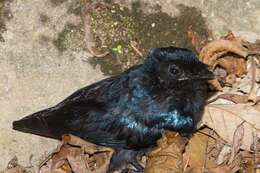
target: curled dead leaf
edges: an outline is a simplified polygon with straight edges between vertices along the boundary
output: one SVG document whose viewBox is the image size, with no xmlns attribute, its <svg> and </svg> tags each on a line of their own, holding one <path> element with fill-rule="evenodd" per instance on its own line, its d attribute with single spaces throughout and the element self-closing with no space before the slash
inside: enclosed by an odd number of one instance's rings
<svg viewBox="0 0 260 173">
<path fill-rule="evenodd" d="M 224 80 L 220 82 L 222 83 L 226 83 L 227 82 L 231 84 L 235 82 L 234 77 L 233 77 L 231 81 L 230 76 L 240 76 L 246 74 L 246 58 L 248 55 L 248 50 L 243 46 L 243 42 L 241 39 L 237 38 L 232 34 L 230 34 L 225 37 L 221 39 L 213 41 L 209 43 L 201 49 L 200 56 L 203 62 L 209 65 L 211 69 L 214 73 L 219 73 L 219 69 L 215 72 L 215 69 L 218 67 L 223 69 L 226 71 L 227 75 L 225 75 L 225 78 L 221 78 L 210 83 L 214 89 L 221 91 L 222 90 L 222 86 L 220 84 L 218 80 Z M 228 76 L 229 78 L 226 77 Z"/>
<path fill-rule="evenodd" d="M 235 37 L 231 37 L 233 38 L 229 38 L 229 40 L 223 39 L 213 41 L 209 43 L 204 47 L 203 48 L 200 53 L 200 57 L 201 57 L 203 62 L 211 66 L 215 67 L 217 64 L 217 59 L 223 55 L 229 52 L 233 53 L 245 58 L 246 56 L 247 58 L 248 53 L 246 49 L 247 48 L 244 48 L 242 44 L 242 40 L 239 39 Z"/>
<path fill-rule="evenodd" d="M 106 173 L 108 169 L 110 161 L 112 157 L 114 151 L 110 148 L 96 145 L 83 140 L 82 139 L 72 135 L 64 135 L 62 139 L 61 145 L 59 145 L 57 149 L 47 160 L 40 168 L 40 172 L 45 173 L 52 173 L 56 172 L 69 173 L 71 172 L 76 173 Z"/>
<path fill-rule="evenodd" d="M 227 73 L 230 74 L 237 76 L 241 76 L 247 73 L 246 62 L 246 60 L 245 59 L 231 56 L 225 56 L 225 58 L 222 58 L 218 59 L 218 63 L 217 61 L 218 66 L 219 66 L 226 70 Z"/>
<path fill-rule="evenodd" d="M 242 122 L 242 123 L 238 125 L 235 131 L 233 136 L 232 151 L 231 156 L 228 163 L 229 165 L 234 161 L 235 157 L 239 151 L 242 144 L 242 142 L 244 135 L 244 125 L 243 125 L 245 121 Z"/>
</svg>

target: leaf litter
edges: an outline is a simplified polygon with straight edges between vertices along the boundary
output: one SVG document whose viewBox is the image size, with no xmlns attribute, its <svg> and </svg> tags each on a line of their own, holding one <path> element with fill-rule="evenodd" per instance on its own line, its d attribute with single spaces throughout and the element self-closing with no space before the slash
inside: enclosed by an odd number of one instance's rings
<svg viewBox="0 0 260 173">
<path fill-rule="evenodd" d="M 110 148 L 105 147 L 96 145 L 83 140 L 78 137 L 71 135 L 63 135 L 61 144 L 57 147 L 56 151 L 53 152 L 49 158 L 48 158 L 40 165 L 39 170 L 40 173 L 54 173 L 52 172 L 68 173 L 72 172 L 77 173 L 103 173 L 107 172 L 110 161 L 112 157 L 114 151 Z"/>
</svg>

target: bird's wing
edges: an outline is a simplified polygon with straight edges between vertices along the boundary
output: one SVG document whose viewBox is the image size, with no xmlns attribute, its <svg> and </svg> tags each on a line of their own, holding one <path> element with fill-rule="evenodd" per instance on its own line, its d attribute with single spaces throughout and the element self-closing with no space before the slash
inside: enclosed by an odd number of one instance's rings
<svg viewBox="0 0 260 173">
<path fill-rule="evenodd" d="M 81 89 L 77 91 L 55 106 L 35 113 L 23 118 L 20 120 L 13 122 L 13 128 L 16 130 L 54 138 L 60 138 L 63 134 L 67 133 L 71 133 L 77 135 L 81 133 L 82 124 L 90 124 L 91 128 L 87 128 L 90 130 L 94 129 L 96 124 L 107 111 L 110 98 L 111 99 L 115 99 L 120 93 L 119 91 L 116 95 L 116 92 L 109 93 L 109 90 L 116 89 L 116 85 L 118 88 L 122 80 L 120 76 L 115 76 L 101 81 Z"/>
<path fill-rule="evenodd" d="M 112 110 L 109 105 L 112 102 L 116 103 L 117 100 L 125 91 L 124 85 L 129 82 L 128 73 L 132 71 L 131 69 L 120 75 L 106 79 L 81 89 L 77 91 L 55 106 L 32 114 L 20 120 L 13 122 L 13 129 L 25 132 L 53 138 L 60 138 L 64 134 L 70 133 L 85 139 L 98 143 L 104 143 L 114 145 L 125 144 L 125 140 L 118 140 L 116 137 L 116 133 L 114 133 L 106 127 L 111 119 L 108 112 Z"/>
<path fill-rule="evenodd" d="M 119 75 L 108 78 L 100 81 L 91 85 L 90 85 L 78 90 L 58 104 L 55 108 L 63 107 L 61 106 L 65 105 L 82 101 L 86 102 L 87 101 L 92 101 L 102 103 L 112 100 L 118 97 L 126 88 L 123 87 L 129 87 L 124 85 L 128 85 L 129 75 L 132 71 L 141 67 L 141 65 L 137 65 L 130 68 L 126 71 L 122 73 Z"/>
</svg>

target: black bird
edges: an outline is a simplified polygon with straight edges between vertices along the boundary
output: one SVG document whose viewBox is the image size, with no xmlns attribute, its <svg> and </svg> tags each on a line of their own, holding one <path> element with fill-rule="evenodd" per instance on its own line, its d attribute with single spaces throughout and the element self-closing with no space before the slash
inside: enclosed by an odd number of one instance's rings
<svg viewBox="0 0 260 173">
<path fill-rule="evenodd" d="M 173 47 L 159 48 L 151 50 L 143 64 L 133 67 L 119 75 L 105 79 L 84 88 L 80 89 L 55 106 L 35 113 L 13 123 L 13 129 L 28 133 L 59 139 L 64 134 L 72 134 L 99 145 L 109 146 L 116 149 L 118 157 L 114 156 L 111 162 L 120 165 L 123 161 L 120 155 L 129 154 L 128 157 L 135 156 L 135 152 L 156 145 L 156 140 L 160 138 L 162 130 L 170 130 L 178 132 L 183 135 L 191 134 L 196 128 L 197 123 L 200 119 L 204 107 L 207 88 L 207 80 L 214 78 L 213 74 L 208 70 L 206 65 L 199 61 L 195 55 L 188 49 Z M 140 168 L 136 162 L 131 160 L 133 165 Z"/>
</svg>

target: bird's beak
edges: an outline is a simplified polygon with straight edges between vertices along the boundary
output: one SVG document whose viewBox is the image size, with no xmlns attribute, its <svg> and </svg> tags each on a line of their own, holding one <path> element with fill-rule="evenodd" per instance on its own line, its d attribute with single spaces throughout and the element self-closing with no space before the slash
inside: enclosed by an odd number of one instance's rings
<svg viewBox="0 0 260 173">
<path fill-rule="evenodd" d="M 201 71 L 201 72 L 196 75 L 194 75 L 194 79 L 205 80 L 211 80 L 215 78 L 215 74 L 214 76 L 213 72 L 210 71 L 206 69 L 206 70 Z"/>
<path fill-rule="evenodd" d="M 201 71 L 196 74 L 192 74 L 188 76 L 183 76 L 178 79 L 179 81 L 192 80 L 211 80 L 215 78 L 214 74 L 210 71 L 208 69 L 204 69 L 206 70 Z"/>
</svg>

